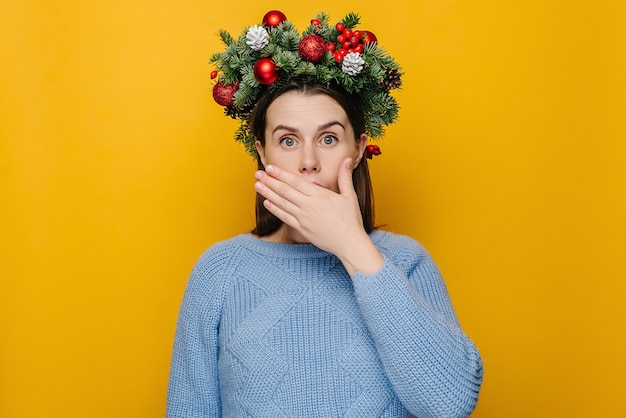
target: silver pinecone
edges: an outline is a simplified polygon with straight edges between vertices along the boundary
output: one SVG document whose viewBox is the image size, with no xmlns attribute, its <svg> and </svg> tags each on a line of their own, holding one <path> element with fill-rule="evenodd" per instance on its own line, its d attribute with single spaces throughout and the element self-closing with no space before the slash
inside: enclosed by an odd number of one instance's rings
<svg viewBox="0 0 626 418">
<path fill-rule="evenodd" d="M 352 76 L 358 75 L 362 71 L 365 61 L 361 58 L 361 54 L 356 52 L 352 52 L 345 55 L 342 65 L 342 71 Z"/>
<path fill-rule="evenodd" d="M 262 27 L 258 25 L 250 27 L 246 35 L 246 43 L 253 51 L 258 51 L 264 47 L 269 43 L 269 36 L 266 30 Z"/>
</svg>

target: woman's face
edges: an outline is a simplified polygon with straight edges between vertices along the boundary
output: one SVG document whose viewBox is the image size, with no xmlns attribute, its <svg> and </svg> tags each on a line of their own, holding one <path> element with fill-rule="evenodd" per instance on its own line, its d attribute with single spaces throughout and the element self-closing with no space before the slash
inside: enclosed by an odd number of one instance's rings
<svg viewBox="0 0 626 418">
<path fill-rule="evenodd" d="M 335 100 L 324 94 L 307 95 L 296 91 L 290 91 L 275 99 L 266 111 L 265 142 L 264 146 L 257 141 L 256 146 L 263 165 L 275 165 L 289 172 L 300 174 L 310 181 L 328 189 L 338 192 L 338 174 L 341 163 L 348 157 L 352 158 L 355 168 L 362 157 L 367 138 L 365 134 L 361 134 L 359 142 L 356 142 L 352 126 L 344 110 Z"/>
</svg>

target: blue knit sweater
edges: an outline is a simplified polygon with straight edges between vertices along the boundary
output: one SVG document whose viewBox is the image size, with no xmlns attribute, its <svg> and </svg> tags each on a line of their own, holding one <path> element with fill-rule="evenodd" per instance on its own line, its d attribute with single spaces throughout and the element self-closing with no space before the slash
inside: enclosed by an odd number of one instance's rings
<svg viewBox="0 0 626 418">
<path fill-rule="evenodd" d="M 278 244 L 260 240 L 249 234 L 240 235 L 215 245 L 205 252 L 194 267 L 182 302 L 175 338 L 167 402 L 167 417 L 406 417 L 410 412 L 420 418 L 464 417 L 471 413 L 476 403 L 482 379 L 482 361 L 477 349 L 460 328 L 438 269 L 422 246 L 410 238 L 375 230 L 370 236 L 385 258 L 385 265 L 374 275 L 355 274 L 352 280 L 336 257 L 309 244 Z"/>
</svg>

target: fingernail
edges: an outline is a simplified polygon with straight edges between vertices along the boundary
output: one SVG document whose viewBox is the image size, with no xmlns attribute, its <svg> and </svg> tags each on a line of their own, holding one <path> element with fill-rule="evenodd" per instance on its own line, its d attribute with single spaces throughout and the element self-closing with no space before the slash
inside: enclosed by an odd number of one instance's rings
<svg viewBox="0 0 626 418">
<path fill-rule="evenodd" d="M 254 174 L 255 179 L 260 180 L 262 177 L 262 172 L 260 171 L 255 172 L 255 176 Z"/>
<path fill-rule="evenodd" d="M 268 165 L 265 169 L 266 172 L 269 173 L 273 173 L 274 171 L 274 167 L 272 165 Z"/>
<path fill-rule="evenodd" d="M 255 190 L 260 191 L 262 190 L 264 186 L 263 185 L 262 183 L 258 182 L 256 182 L 254 186 Z"/>
</svg>

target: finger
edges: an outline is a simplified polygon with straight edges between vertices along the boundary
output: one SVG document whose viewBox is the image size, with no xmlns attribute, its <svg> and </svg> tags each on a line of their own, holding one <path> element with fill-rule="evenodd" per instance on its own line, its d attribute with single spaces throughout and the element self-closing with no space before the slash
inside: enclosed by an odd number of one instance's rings
<svg viewBox="0 0 626 418">
<path fill-rule="evenodd" d="M 264 171 L 272 178 L 279 180 L 302 193 L 306 195 L 311 195 L 316 189 L 314 184 L 307 180 L 299 176 L 282 169 L 274 165 L 268 165 Z"/>
<path fill-rule="evenodd" d="M 257 171 L 254 176 L 258 181 L 270 189 L 277 195 L 289 201 L 295 205 L 300 207 L 306 204 L 306 198 L 314 195 L 319 188 L 318 186 L 298 176 L 272 166 L 269 172 L 263 171 Z M 275 200 L 272 196 L 266 196 L 272 200 Z"/>
<path fill-rule="evenodd" d="M 257 171 L 254 177 L 258 180 L 254 187 L 265 197 L 284 207 L 287 201 L 294 205 L 298 206 L 303 204 L 303 199 L 307 196 L 302 193 L 288 184 L 278 179 L 272 177 L 263 171 Z M 280 203 L 279 199 L 285 200 L 285 204 Z"/>
<path fill-rule="evenodd" d="M 286 211 L 282 209 L 278 206 L 268 199 L 263 201 L 264 207 L 284 223 L 295 229 L 299 229 L 299 224 L 297 220 L 293 215 Z"/>
<path fill-rule="evenodd" d="M 352 177 L 353 169 L 353 160 L 350 158 L 348 158 L 343 161 L 338 174 L 338 185 L 340 194 L 355 193 L 354 188 Z"/>
<path fill-rule="evenodd" d="M 276 180 L 269 181 L 270 183 L 274 182 L 274 185 L 268 184 L 263 182 L 263 177 L 270 177 L 268 176 L 263 176 L 260 180 L 255 183 L 254 188 L 259 194 L 271 202 L 275 206 L 293 215 L 298 208 L 297 204 L 293 202 L 294 198 L 296 201 L 298 192 L 292 189 L 293 193 L 286 190 L 291 188 L 287 185 Z M 275 188 L 282 189 L 277 191 Z"/>
</svg>

